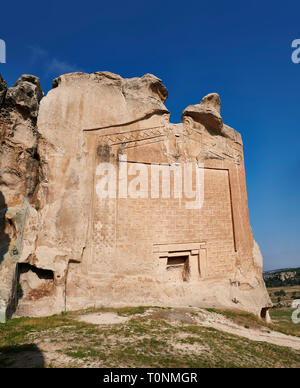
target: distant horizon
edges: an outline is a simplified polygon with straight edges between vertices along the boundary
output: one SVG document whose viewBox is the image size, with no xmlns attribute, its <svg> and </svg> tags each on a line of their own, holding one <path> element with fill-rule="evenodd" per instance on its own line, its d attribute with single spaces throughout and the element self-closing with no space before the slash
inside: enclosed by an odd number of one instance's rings
<svg viewBox="0 0 300 388">
<path fill-rule="evenodd" d="M 276 272 L 280 272 L 290 270 L 296 269 L 300 268 L 300 267 L 289 267 L 287 268 L 281 268 L 275 269 L 264 271 L 263 270 L 264 275 L 265 273 Z"/>
</svg>

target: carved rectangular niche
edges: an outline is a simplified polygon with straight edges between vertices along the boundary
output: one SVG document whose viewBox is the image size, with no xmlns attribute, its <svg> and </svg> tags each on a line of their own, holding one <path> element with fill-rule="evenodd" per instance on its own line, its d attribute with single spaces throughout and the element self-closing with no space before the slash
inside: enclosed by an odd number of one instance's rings
<svg viewBox="0 0 300 388">
<path fill-rule="evenodd" d="M 153 251 L 154 257 L 158 260 L 159 272 L 163 277 L 164 281 L 177 283 L 184 282 L 195 282 L 206 277 L 207 259 L 205 244 L 205 242 L 200 243 L 158 244 L 153 244 Z"/>
</svg>

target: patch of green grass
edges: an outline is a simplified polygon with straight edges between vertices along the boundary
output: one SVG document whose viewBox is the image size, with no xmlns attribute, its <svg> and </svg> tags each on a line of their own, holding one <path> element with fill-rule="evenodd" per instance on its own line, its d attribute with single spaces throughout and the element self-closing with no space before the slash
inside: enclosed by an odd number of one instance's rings
<svg viewBox="0 0 300 388">
<path fill-rule="evenodd" d="M 206 308 L 205 310 L 212 313 L 218 313 L 218 310 L 217 310 L 213 308 Z"/>
<path fill-rule="evenodd" d="M 272 367 L 276 366 L 293 367 L 300 364 L 300 353 L 287 348 L 280 347 L 260 342 L 254 342 L 241 337 L 222 332 L 213 328 L 194 326 L 176 326 L 169 324 L 167 329 L 164 321 L 159 320 L 155 322 L 144 319 L 134 319 L 118 329 L 118 333 L 107 333 L 106 342 L 94 347 L 90 344 L 72 351 L 68 350 L 66 354 L 74 358 L 89 359 L 102 365 L 113 367 L 119 366 L 130 367 L 234 367 Z M 178 342 L 187 344 L 192 347 L 185 352 L 175 349 Z M 124 334 L 132 328 L 136 329 L 133 333 L 130 331 L 130 342 Z M 139 334 L 143 332 L 143 339 Z M 180 338 L 185 334 L 186 338 Z M 196 347 L 200 345 L 200 350 Z"/>
<path fill-rule="evenodd" d="M 66 313 L 68 314 L 79 315 L 83 315 L 91 313 L 104 312 L 111 312 L 116 313 L 121 316 L 128 316 L 140 314 L 144 314 L 149 308 L 155 308 L 159 309 L 160 307 L 139 306 L 137 307 L 132 307 L 114 308 L 106 307 L 94 308 L 90 308 L 83 310 L 70 313 Z"/>
<path fill-rule="evenodd" d="M 218 310 L 210 309 L 213 310 L 212 312 L 218 313 L 223 315 L 227 318 L 232 320 L 236 323 L 242 325 L 248 324 L 252 327 L 256 328 L 260 327 L 265 326 L 265 322 L 253 314 L 237 310 Z"/>
<path fill-rule="evenodd" d="M 300 337 L 300 323 L 296 324 L 292 321 L 292 317 L 293 309 L 289 308 L 277 308 L 269 310 L 271 319 L 272 319 L 272 323 L 271 327 L 278 331 L 279 331 L 285 334 L 292 335 Z"/>
<path fill-rule="evenodd" d="M 293 323 L 292 318 L 292 314 L 293 310 L 290 308 L 274 308 L 269 310 L 270 318 L 271 316 L 272 323 L 267 323 L 261 319 L 254 315 L 250 313 L 233 310 L 226 310 L 206 309 L 207 311 L 221 314 L 227 318 L 238 324 L 247 328 L 252 328 L 256 329 L 261 328 L 266 328 L 270 330 L 278 331 L 284 334 L 298 336 L 300 336 L 300 324 Z"/>
<path fill-rule="evenodd" d="M 89 349 L 85 348 L 79 348 L 77 349 L 69 350 L 64 353 L 69 356 L 69 357 L 82 359 L 84 360 L 88 360 L 89 358 L 98 357 L 99 357 L 101 353 L 98 351 L 92 348 Z"/>
<path fill-rule="evenodd" d="M 144 314 L 148 307 L 140 306 L 138 307 L 130 307 L 126 308 L 118 309 L 117 310 L 118 315 L 125 316 L 127 316 L 139 314 Z"/>
<path fill-rule="evenodd" d="M 22 355 L 38 350 L 37 345 L 33 345 L 32 341 L 47 347 L 47 343 L 52 343 L 57 348 L 56 353 L 59 357 L 55 357 L 48 362 L 48 367 L 60 366 L 69 367 L 87 365 L 106 367 L 196 367 L 300 367 L 300 352 L 291 349 L 260 342 L 251 341 L 245 338 L 220 331 L 213 328 L 180 323 L 166 320 L 166 314 L 158 314 L 141 317 L 135 315 L 143 313 L 144 308 L 108 309 L 113 312 L 130 316 L 129 320 L 123 323 L 115 325 L 95 325 L 75 320 L 80 312 L 61 314 L 45 318 L 23 318 L 10 320 L 5 324 L 0 326 L 0 366 L 5 367 L 15 363 L 20 358 L 30 366 L 31 361 Z M 220 312 L 228 317 L 250 327 L 259 323 L 265 325 L 252 315 L 228 311 Z M 163 309 L 173 317 L 176 309 Z M 280 312 L 280 316 L 284 322 L 287 318 L 287 314 Z M 64 355 L 65 364 L 61 364 L 61 354 Z"/>
</svg>

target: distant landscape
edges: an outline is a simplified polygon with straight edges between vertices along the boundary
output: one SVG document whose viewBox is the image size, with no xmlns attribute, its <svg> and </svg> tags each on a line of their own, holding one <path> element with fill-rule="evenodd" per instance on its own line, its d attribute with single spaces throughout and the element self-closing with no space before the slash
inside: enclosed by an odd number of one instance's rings
<svg viewBox="0 0 300 388">
<path fill-rule="evenodd" d="M 295 286 L 300 285 L 300 267 L 296 268 L 293 268 L 276 270 L 264 272 L 264 279 L 267 287 L 274 287 L 291 286 Z"/>
<path fill-rule="evenodd" d="M 294 301 L 292 300 L 300 299 L 300 267 L 296 268 L 292 268 L 276 270 L 264 272 L 264 279 L 270 296 L 274 305 L 289 305 Z"/>
</svg>

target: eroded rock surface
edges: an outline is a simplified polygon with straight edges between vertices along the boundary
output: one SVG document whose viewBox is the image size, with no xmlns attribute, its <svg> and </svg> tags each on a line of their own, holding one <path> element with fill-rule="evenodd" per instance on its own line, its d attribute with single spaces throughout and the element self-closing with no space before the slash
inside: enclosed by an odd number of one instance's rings
<svg viewBox="0 0 300 388">
<path fill-rule="evenodd" d="M 259 250 L 254 242 L 249 221 L 241 134 L 223 123 L 220 111 L 220 97 L 214 93 L 205 96 L 199 104 L 189 106 L 183 111 L 181 124 L 169 123 L 169 113 L 164 103 L 168 95 L 167 89 L 157 77 L 147 74 L 140 78 L 124 79 L 118 75 L 107 72 L 97 72 L 92 74 L 78 73 L 64 74 L 53 82 L 54 88 L 43 99 L 38 78 L 31 76 L 22 76 L 13 88 L 7 90 L 4 81 L 0 78 L 0 99 L 2 98 L 0 125 L 2 135 L 0 188 L 3 195 L 2 215 L 4 237 L 2 244 L 7 249 L 0 264 L 0 294 L 3 318 L 18 299 L 17 315 L 44 315 L 94 306 L 163 305 L 238 308 L 258 314 L 271 305 L 262 278 L 262 262 Z M 163 169 L 164 179 L 190 164 L 194 170 L 203 172 L 203 202 L 199 207 L 186 195 L 178 197 L 179 187 L 175 188 L 175 181 L 170 183 L 170 195 L 160 195 L 160 189 L 153 194 L 152 184 L 144 184 L 138 177 L 146 173 L 152 180 L 153 165 Z M 103 166 L 110 165 L 114 173 L 108 177 L 110 182 L 122 173 L 122 180 L 116 179 L 116 195 L 105 199 L 99 195 Z M 140 192 L 134 196 L 128 195 L 132 186 Z M 14 272 L 18 262 L 18 276 Z M 191 179 L 192 188 L 197 188 Z"/>
<path fill-rule="evenodd" d="M 7 88 L 6 82 L 3 79 L 1 75 L 0 76 L 0 106 L 1 106 L 5 96 Z"/>
<path fill-rule="evenodd" d="M 0 299 L 2 299 L 2 306 L 7 306 L 9 314 L 14 308 L 17 276 L 16 271 L 16 264 L 20 258 L 23 242 L 23 233 L 30 205 L 33 206 L 31 212 L 37 204 L 36 195 L 40 178 L 39 159 L 37 153 L 38 133 L 36 125 L 39 106 L 42 95 L 39 78 L 29 75 L 23 75 L 14 86 L 7 89 L 6 84 L 0 76 L 0 134 L 1 138 L 0 159 L 0 178 L 1 236 L 0 275 Z M 6 307 L 0 311 L 0 319 L 4 321 L 6 313 Z"/>
</svg>

